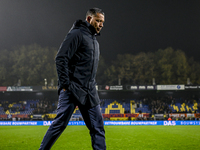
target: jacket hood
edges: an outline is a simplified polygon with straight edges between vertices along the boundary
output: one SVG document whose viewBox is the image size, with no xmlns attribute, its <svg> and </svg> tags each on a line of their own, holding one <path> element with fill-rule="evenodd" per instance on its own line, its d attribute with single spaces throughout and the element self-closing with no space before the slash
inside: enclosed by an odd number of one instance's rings
<svg viewBox="0 0 200 150">
<path fill-rule="evenodd" d="M 98 34 L 97 33 L 94 27 L 89 23 L 86 21 L 78 20 L 76 21 L 75 21 L 71 29 L 81 28 L 93 35 L 100 35 Z"/>
</svg>

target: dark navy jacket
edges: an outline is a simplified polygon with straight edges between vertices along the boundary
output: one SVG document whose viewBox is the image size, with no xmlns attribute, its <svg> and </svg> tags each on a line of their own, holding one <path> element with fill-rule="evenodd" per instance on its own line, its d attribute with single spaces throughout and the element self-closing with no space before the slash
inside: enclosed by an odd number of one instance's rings
<svg viewBox="0 0 200 150">
<path fill-rule="evenodd" d="M 98 65 L 99 57 L 99 45 L 96 39 L 96 32 L 95 28 L 86 21 L 77 20 L 74 24 L 69 32 L 65 38 L 58 51 L 56 58 L 55 58 L 58 77 L 58 94 L 64 88 L 72 92 L 76 99 L 83 105 L 88 104 L 92 107 L 99 104 L 99 99 L 97 91 L 95 86 L 96 84 L 95 78 Z"/>
</svg>

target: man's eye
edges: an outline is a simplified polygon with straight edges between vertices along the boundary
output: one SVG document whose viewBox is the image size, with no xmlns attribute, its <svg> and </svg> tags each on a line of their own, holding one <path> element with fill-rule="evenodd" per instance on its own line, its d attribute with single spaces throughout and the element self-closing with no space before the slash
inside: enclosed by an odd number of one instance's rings
<svg viewBox="0 0 200 150">
<path fill-rule="evenodd" d="M 98 22 L 100 22 L 100 20 L 95 20 Z"/>
</svg>

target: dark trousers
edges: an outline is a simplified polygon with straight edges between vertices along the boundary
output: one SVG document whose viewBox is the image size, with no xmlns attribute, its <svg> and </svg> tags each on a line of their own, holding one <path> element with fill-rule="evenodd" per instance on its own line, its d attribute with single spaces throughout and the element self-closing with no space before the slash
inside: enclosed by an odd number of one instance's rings
<svg viewBox="0 0 200 150">
<path fill-rule="evenodd" d="M 100 106 L 98 105 L 94 107 L 90 108 L 86 106 L 81 105 L 74 101 L 74 98 L 71 92 L 61 90 L 59 97 L 59 100 L 57 110 L 57 115 L 54 120 L 53 122 L 47 131 L 40 146 L 39 150 L 49 150 L 64 130 L 66 127 L 71 117 L 76 106 L 78 105 L 84 120 L 87 127 L 90 131 L 91 140 L 92 142 L 92 146 L 94 150 L 106 150 L 105 136 L 105 132 L 103 122 L 103 118 L 100 110 Z"/>
</svg>

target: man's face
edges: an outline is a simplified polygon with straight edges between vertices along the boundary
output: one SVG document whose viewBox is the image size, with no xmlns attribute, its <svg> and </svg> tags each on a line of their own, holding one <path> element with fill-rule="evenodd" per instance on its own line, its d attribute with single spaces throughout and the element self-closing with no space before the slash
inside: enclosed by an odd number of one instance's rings
<svg viewBox="0 0 200 150">
<path fill-rule="evenodd" d="M 104 15 L 100 13 L 96 13 L 98 14 L 92 16 L 88 16 L 87 20 L 95 29 L 97 33 L 101 33 L 100 32 L 103 26 L 104 20 Z"/>
</svg>

